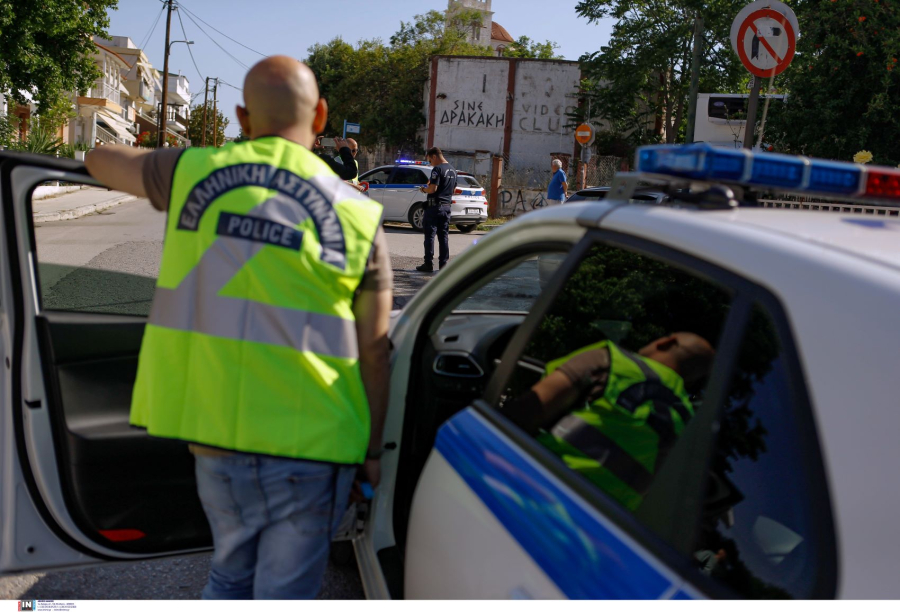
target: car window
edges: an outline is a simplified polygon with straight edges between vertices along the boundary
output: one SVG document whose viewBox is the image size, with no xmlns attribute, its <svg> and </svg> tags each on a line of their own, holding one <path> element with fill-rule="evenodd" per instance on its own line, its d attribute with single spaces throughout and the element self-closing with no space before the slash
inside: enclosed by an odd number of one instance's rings
<svg viewBox="0 0 900 612">
<path fill-rule="evenodd" d="M 770 316 L 760 305 L 752 312 L 739 355 L 738 363 L 719 422 L 719 431 L 713 454 L 699 538 L 694 548 L 694 560 L 699 570 L 731 588 L 742 597 L 759 599 L 806 598 L 811 597 L 818 569 L 827 561 L 814 536 L 814 513 L 824 511 L 827 499 L 820 505 L 813 505 L 814 493 L 804 468 L 808 461 L 797 442 L 807 435 L 799 425 L 791 388 L 804 385 L 802 380 L 792 380 L 787 365 L 787 355 Z"/>
<path fill-rule="evenodd" d="M 656 483 L 656 476 L 678 445 L 695 414 L 703 409 L 706 380 L 713 367 L 721 331 L 731 303 L 731 293 L 716 284 L 658 260 L 616 247 L 597 245 L 590 250 L 540 320 L 500 398 L 498 409 L 576 474 L 628 511 L 637 511 Z"/>
<path fill-rule="evenodd" d="M 482 188 L 480 184 L 473 177 L 464 175 L 457 175 L 458 186 L 461 187 Z"/>
<path fill-rule="evenodd" d="M 567 255 L 562 252 L 547 252 L 525 258 L 493 278 L 463 299 L 455 308 L 455 312 L 528 312 Z"/>
<path fill-rule="evenodd" d="M 363 175 L 360 178 L 361 181 L 365 181 L 371 184 L 380 185 L 386 184 L 390 176 L 391 168 L 386 169 L 379 169 Z"/>
<path fill-rule="evenodd" d="M 569 198 L 569 200 L 576 199 L 595 199 L 600 200 L 605 199 L 608 194 L 608 190 L 586 190 L 577 192 L 574 196 Z"/>
<path fill-rule="evenodd" d="M 35 221 L 35 234 L 41 309 L 49 310 L 148 316 L 154 294 L 162 252 L 166 215 L 155 210 L 144 200 L 138 200 L 126 194 L 99 188 L 54 182 L 38 186 L 33 193 L 31 204 Z"/>
<path fill-rule="evenodd" d="M 395 168 L 393 175 L 390 180 L 390 184 L 397 185 L 423 185 L 428 183 L 428 178 L 421 170 L 413 168 L 404 168 Z"/>
</svg>

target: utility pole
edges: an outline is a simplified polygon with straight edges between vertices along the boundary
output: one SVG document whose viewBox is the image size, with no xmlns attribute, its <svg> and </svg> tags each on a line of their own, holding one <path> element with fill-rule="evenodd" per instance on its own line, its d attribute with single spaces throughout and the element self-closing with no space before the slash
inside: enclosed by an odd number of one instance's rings
<svg viewBox="0 0 900 612">
<path fill-rule="evenodd" d="M 217 110 L 217 96 L 218 78 L 216 78 L 214 88 L 214 102 L 213 117 L 214 121 L 213 140 L 213 147 L 218 147 L 217 136 L 218 123 Z"/>
<path fill-rule="evenodd" d="M 167 5 L 167 20 L 165 42 L 164 67 L 162 89 L 162 111 L 159 118 L 158 137 L 157 147 L 163 147 L 165 143 L 165 138 L 167 131 L 167 123 L 168 105 L 167 101 L 168 93 L 168 82 L 170 39 L 170 31 L 174 0 L 165 0 Z"/>
<path fill-rule="evenodd" d="M 204 147 L 206 146 L 207 120 L 208 98 L 208 93 L 209 77 L 206 77 L 205 82 L 204 105 L 202 127 L 201 146 Z"/>
<path fill-rule="evenodd" d="M 695 135 L 697 104 L 699 89 L 700 63 L 702 55 L 704 28 L 704 22 L 698 11 L 695 19 L 691 79 L 688 113 L 688 121 L 685 142 L 689 144 L 694 142 Z"/>
</svg>

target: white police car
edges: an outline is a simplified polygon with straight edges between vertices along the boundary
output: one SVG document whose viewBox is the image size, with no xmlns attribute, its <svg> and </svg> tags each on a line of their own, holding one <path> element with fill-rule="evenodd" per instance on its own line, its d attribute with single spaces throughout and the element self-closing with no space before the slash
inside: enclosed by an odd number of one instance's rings
<svg viewBox="0 0 900 612">
<path fill-rule="evenodd" d="M 359 180 L 368 183 L 368 196 L 382 204 L 384 208 L 384 221 L 409 223 L 417 230 L 422 231 L 426 196 L 417 189 L 429 182 L 432 166 L 425 163 L 399 159 L 395 165 L 378 167 L 361 175 Z M 470 232 L 487 219 L 487 205 L 484 189 L 472 175 L 465 173 L 458 173 L 458 180 L 451 204 L 451 223 L 460 231 L 466 233 Z"/>
<path fill-rule="evenodd" d="M 889 204 L 900 199 L 900 170 L 695 146 L 644 148 L 638 153 L 638 175 L 620 177 L 605 201 L 577 203 L 530 213 L 483 238 L 432 281 L 394 318 L 391 392 L 380 486 L 368 507 L 356 508 L 340 538 L 352 538 L 363 584 L 369 598 L 422 598 L 899 598 L 896 465 L 900 464 L 895 373 L 900 357 L 900 332 L 894 324 L 900 304 L 900 220 Z M 206 549 L 210 538 L 194 489 L 191 457 L 183 444 L 149 438 L 126 422 L 144 318 L 99 311 L 62 312 L 49 307 L 41 289 L 29 200 L 33 186 L 49 179 L 86 181 L 76 162 L 0 154 L 0 193 L 3 199 L 0 281 L 0 361 L 6 364 L 3 380 L 0 572 L 9 573 L 143 559 Z M 576 472 L 517 424 L 516 404 L 543 375 L 548 363 L 604 339 L 630 351 L 676 330 L 699 334 L 717 350 L 705 382 L 689 389 L 694 414 L 650 475 L 640 504 L 621 505 L 601 473 Z M 754 190 L 788 191 L 878 202 L 872 215 L 777 210 L 732 205 L 753 201 Z M 638 179 L 651 179 L 680 196 L 671 207 L 628 204 Z M 542 285 L 539 270 L 549 260 L 557 271 Z"/>
</svg>

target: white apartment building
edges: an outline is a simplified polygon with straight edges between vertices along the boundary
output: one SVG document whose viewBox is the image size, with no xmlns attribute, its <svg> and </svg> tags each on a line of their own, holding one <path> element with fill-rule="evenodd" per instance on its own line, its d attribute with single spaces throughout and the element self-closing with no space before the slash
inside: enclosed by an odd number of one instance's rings
<svg viewBox="0 0 900 612">
<path fill-rule="evenodd" d="M 102 75 L 84 96 L 75 96 L 75 107 L 76 117 L 69 122 L 69 143 L 87 143 L 96 146 L 102 144 L 119 144 L 134 145 L 137 131 L 135 106 L 129 98 L 129 92 L 125 85 L 125 76 L 131 68 L 127 61 L 117 52 L 95 40 L 96 51 L 95 58 Z"/>
</svg>

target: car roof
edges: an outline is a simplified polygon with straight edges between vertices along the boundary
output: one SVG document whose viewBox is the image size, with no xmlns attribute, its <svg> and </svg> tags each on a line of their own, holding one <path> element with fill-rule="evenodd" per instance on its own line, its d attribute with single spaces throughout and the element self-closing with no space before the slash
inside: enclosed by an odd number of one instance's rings
<svg viewBox="0 0 900 612">
<path fill-rule="evenodd" d="M 900 269 L 900 218 L 886 215 L 865 215 L 857 213 L 846 213 L 741 207 L 728 211 L 709 211 L 702 214 L 730 223 L 736 223 L 761 229 L 806 242 L 810 242 L 872 261 Z"/>
</svg>

